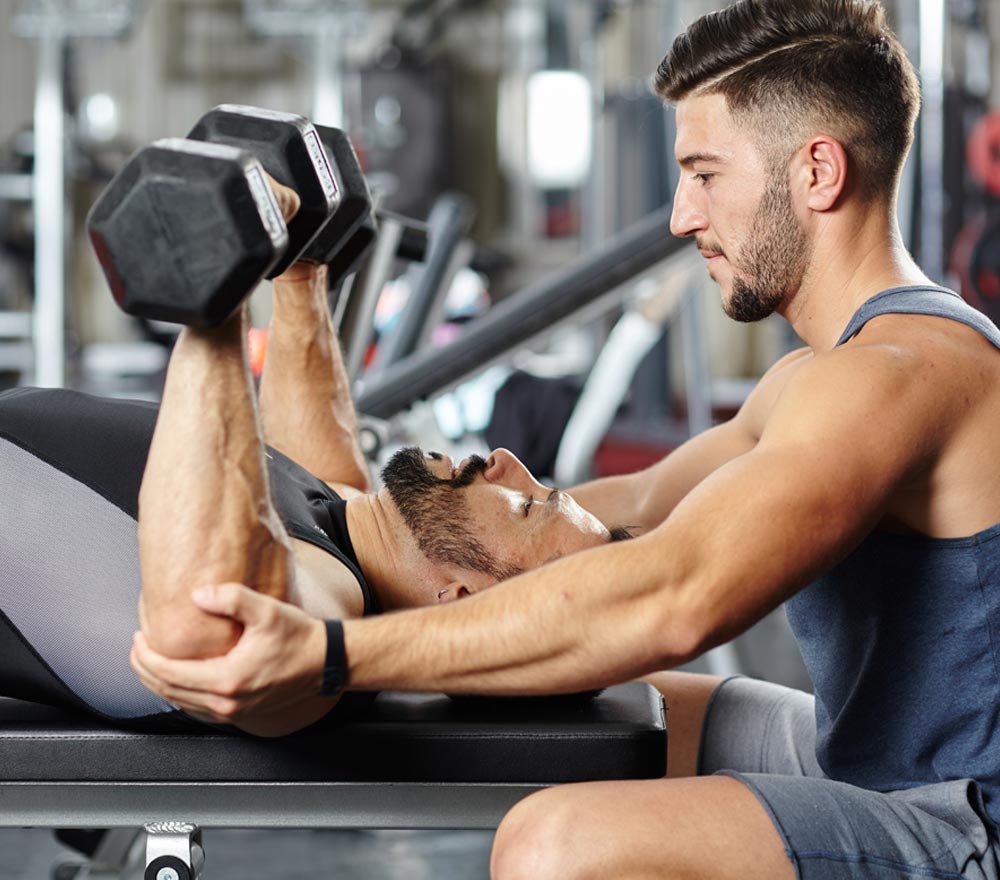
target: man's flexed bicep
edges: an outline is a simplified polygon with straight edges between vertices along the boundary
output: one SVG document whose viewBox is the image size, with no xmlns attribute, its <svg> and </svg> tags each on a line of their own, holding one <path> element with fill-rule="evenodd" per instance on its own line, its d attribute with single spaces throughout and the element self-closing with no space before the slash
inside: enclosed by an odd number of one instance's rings
<svg viewBox="0 0 1000 880">
<path fill-rule="evenodd" d="M 341 352 L 329 311 L 326 268 L 298 263 L 274 281 L 274 310 L 269 336 L 267 357 L 260 387 L 260 406 L 265 442 L 275 447 L 324 481 L 365 491 L 371 488 L 367 466 L 358 441 L 357 420 Z"/>
<path fill-rule="evenodd" d="M 942 413 L 926 399 L 926 386 L 900 353 L 873 348 L 835 352 L 812 359 L 786 384 L 770 412 L 755 448 L 716 470 L 680 503 L 659 532 L 664 546 L 681 555 L 678 561 L 686 576 L 689 619 L 700 621 L 702 651 L 733 637 L 844 558 L 884 518 L 899 488 L 930 468 L 943 431 Z"/>
</svg>

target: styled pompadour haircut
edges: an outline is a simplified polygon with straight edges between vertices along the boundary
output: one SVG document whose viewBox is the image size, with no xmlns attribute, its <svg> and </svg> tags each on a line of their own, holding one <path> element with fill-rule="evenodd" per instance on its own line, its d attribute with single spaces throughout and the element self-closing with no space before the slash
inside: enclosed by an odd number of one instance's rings
<svg viewBox="0 0 1000 880">
<path fill-rule="evenodd" d="M 860 193 L 865 197 L 893 195 L 909 147 L 920 102 L 918 78 L 900 43 L 888 27 L 883 6 L 876 0 L 739 0 L 730 7 L 700 18 L 678 37 L 656 71 L 655 85 L 658 96 L 673 103 L 694 95 L 722 94 L 733 116 L 751 126 L 771 161 L 784 164 L 811 135 L 823 133 L 838 138 L 855 170 Z"/>
</svg>

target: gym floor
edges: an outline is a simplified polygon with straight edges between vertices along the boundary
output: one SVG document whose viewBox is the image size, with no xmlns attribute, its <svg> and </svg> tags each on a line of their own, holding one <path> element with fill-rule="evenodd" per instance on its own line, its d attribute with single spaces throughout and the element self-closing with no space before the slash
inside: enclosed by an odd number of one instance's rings
<svg viewBox="0 0 1000 880">
<path fill-rule="evenodd" d="M 439 880 L 482 880 L 487 877 L 492 831 L 278 831 L 206 830 L 203 836 L 207 857 L 203 875 L 214 880 L 243 880 L 248 877 L 272 877 L 284 880 L 315 880 L 318 876 L 338 880 Z M 80 861 L 79 855 L 61 845 L 50 831 L 37 829 L 4 829 L 0 831 L 0 880 L 47 880 L 55 865 Z"/>
</svg>

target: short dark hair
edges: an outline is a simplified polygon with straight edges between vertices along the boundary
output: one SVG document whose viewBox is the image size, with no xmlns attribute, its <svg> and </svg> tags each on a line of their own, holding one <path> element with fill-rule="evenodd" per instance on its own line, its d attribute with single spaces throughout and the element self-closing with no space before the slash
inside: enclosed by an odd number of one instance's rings
<svg viewBox="0 0 1000 880">
<path fill-rule="evenodd" d="M 732 114 L 748 120 L 773 160 L 784 164 L 818 126 L 839 139 L 856 171 L 861 194 L 866 197 L 893 194 L 911 141 L 920 100 L 917 76 L 900 43 L 888 27 L 884 8 L 875 0 L 740 0 L 726 9 L 701 17 L 677 37 L 655 74 L 656 94 L 674 103 L 690 95 L 722 94 Z"/>
</svg>

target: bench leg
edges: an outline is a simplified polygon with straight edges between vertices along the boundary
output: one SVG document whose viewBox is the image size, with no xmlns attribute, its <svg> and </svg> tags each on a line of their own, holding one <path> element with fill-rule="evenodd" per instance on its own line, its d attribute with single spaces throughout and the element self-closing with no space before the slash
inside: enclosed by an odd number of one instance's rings
<svg viewBox="0 0 1000 880">
<path fill-rule="evenodd" d="M 144 880 L 199 880 L 204 863 L 204 852 L 201 842 L 201 829 L 196 825 L 180 822 L 160 822 L 146 824 L 146 865 Z"/>
</svg>

